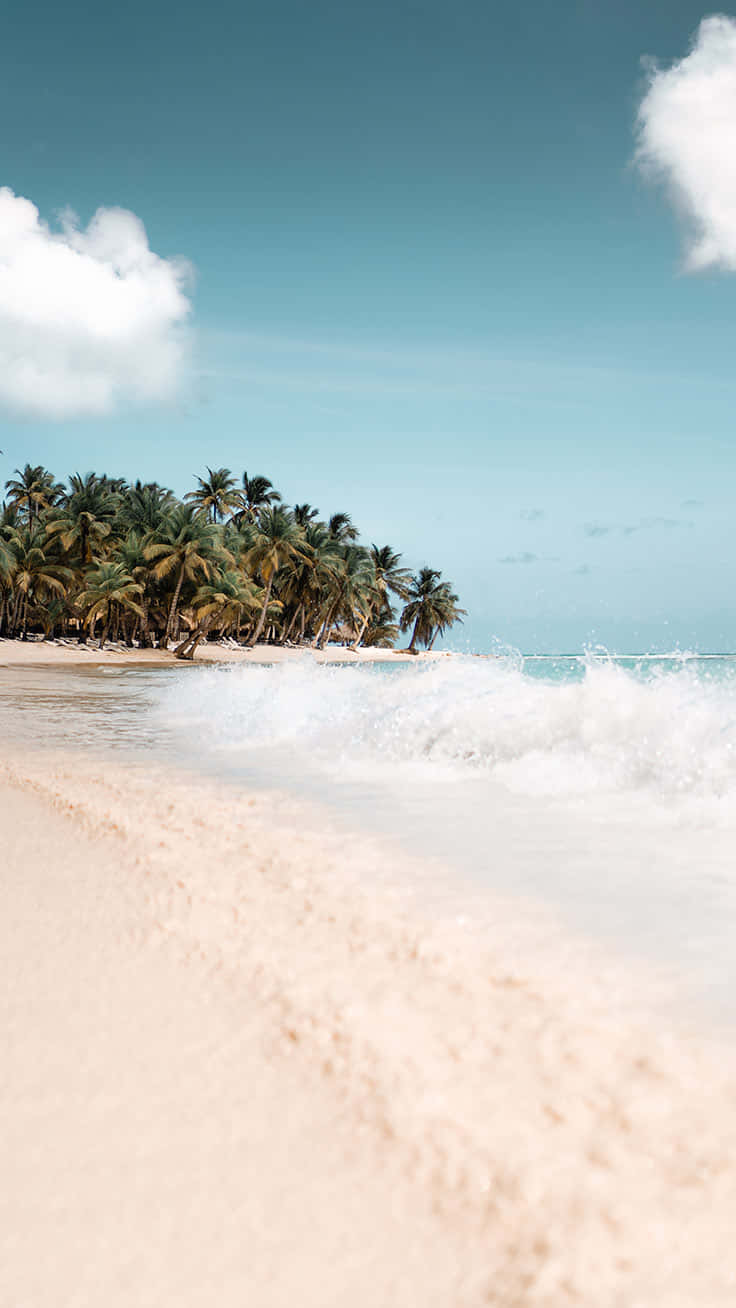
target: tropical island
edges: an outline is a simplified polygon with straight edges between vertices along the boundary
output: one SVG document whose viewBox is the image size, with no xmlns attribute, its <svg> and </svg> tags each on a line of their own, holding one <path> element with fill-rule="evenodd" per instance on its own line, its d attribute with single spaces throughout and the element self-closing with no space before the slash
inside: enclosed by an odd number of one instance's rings
<svg viewBox="0 0 736 1308">
<path fill-rule="evenodd" d="M 210 469 L 182 499 L 156 482 L 128 481 L 93 472 L 71 475 L 65 485 L 44 467 L 27 464 L 5 483 L 7 498 L 0 507 L 0 637 L 24 640 L 39 633 L 46 642 L 57 639 L 96 640 L 101 650 L 109 640 L 144 649 L 172 649 L 177 658 L 191 660 L 201 641 L 229 639 L 249 648 L 261 643 L 322 649 L 333 641 L 353 648 L 392 648 L 400 633 L 411 633 L 407 653 L 427 649 L 465 615 L 451 583 L 429 565 L 412 574 L 392 546 L 362 545 L 349 513 L 337 511 L 324 521 L 309 502 L 287 506 L 269 478 L 244 472 L 239 482 L 229 468 Z"/>
</svg>

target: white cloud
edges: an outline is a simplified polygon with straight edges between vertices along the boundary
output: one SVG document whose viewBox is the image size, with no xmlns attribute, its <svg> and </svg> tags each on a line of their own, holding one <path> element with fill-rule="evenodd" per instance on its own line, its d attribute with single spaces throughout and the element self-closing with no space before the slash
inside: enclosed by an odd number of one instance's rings
<svg viewBox="0 0 736 1308">
<path fill-rule="evenodd" d="M 696 32 L 690 53 L 668 68 L 649 66 L 649 85 L 639 110 L 637 159 L 643 168 L 666 182 L 676 202 L 688 218 L 692 231 L 687 257 L 687 267 L 695 271 L 713 265 L 736 271 L 736 20 L 722 15 L 705 18 Z"/>
<path fill-rule="evenodd" d="M 134 213 L 118 208 L 99 208 L 87 227 L 82 229 L 74 213 L 64 212 L 57 231 L 41 220 L 34 203 L 0 187 L 0 406 L 15 413 L 57 418 L 113 413 L 121 404 L 159 402 L 172 398 L 178 389 L 186 346 L 184 328 L 191 306 L 185 291 L 191 273 L 186 261 L 161 258 L 150 250 L 144 226 Z"/>
</svg>

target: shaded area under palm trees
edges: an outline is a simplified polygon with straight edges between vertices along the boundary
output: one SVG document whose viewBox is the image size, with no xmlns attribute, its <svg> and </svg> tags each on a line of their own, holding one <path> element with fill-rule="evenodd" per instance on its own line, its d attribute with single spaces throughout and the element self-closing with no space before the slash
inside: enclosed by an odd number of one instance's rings
<svg viewBox="0 0 736 1308">
<path fill-rule="evenodd" d="M 228 637 L 249 647 L 259 642 L 323 647 L 335 641 L 351 647 L 392 647 L 400 632 L 410 632 L 409 653 L 428 648 L 465 615 L 451 584 L 429 566 L 412 575 L 391 545 L 362 545 L 349 513 L 340 511 L 322 520 L 316 507 L 304 502 L 288 508 L 268 477 L 243 473 L 240 480 L 227 468 L 208 469 L 182 501 L 159 483 L 129 482 L 97 473 L 73 474 L 64 485 L 42 466 L 27 465 L 6 482 L 6 500 L 0 508 L 0 636 L 23 639 L 40 634 L 46 639 L 67 638 L 123 641 L 129 646 L 166 648 L 173 643 L 177 657 L 192 658 L 200 641 Z"/>
</svg>

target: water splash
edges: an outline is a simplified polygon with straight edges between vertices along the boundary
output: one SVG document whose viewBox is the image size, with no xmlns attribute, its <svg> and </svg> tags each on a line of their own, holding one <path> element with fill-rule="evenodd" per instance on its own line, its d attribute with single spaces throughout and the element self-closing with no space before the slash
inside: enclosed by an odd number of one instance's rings
<svg viewBox="0 0 736 1308">
<path fill-rule="evenodd" d="M 160 707 L 182 730 L 195 731 L 204 749 L 247 754 L 267 748 L 308 755 L 314 766 L 338 769 L 356 761 L 364 765 L 411 764 L 488 774 L 520 793 L 559 795 L 617 791 L 644 791 L 661 796 L 736 796 L 736 676 L 729 663 L 706 663 L 688 658 L 626 666 L 617 661 L 589 656 L 571 668 L 552 667 L 548 675 L 530 675 L 522 660 L 455 659 L 416 666 L 323 666 L 306 657 L 288 664 L 208 669 L 166 690 Z"/>
</svg>

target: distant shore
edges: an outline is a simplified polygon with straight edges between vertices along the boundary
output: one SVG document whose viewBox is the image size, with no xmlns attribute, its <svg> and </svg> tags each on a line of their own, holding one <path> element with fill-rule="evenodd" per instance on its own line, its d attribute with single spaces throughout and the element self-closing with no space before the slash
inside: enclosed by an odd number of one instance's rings
<svg viewBox="0 0 736 1308">
<path fill-rule="evenodd" d="M 0 639 L 0 666 L 52 666 L 90 663 L 135 664 L 150 666 L 187 666 L 176 659 L 172 649 L 141 649 L 108 642 L 101 650 L 96 640 L 81 644 L 72 640 L 56 641 Z M 436 651 L 411 654 L 407 651 L 372 647 L 355 649 L 334 645 L 320 650 L 304 646 L 300 647 L 260 644 L 253 647 L 215 642 L 201 645 L 196 649 L 194 661 L 201 664 L 232 663 L 272 664 L 307 657 L 321 663 L 372 663 L 379 662 L 412 663 L 442 660 L 456 656 L 447 651 Z"/>
</svg>

